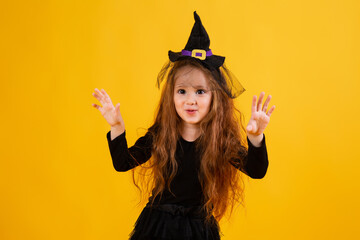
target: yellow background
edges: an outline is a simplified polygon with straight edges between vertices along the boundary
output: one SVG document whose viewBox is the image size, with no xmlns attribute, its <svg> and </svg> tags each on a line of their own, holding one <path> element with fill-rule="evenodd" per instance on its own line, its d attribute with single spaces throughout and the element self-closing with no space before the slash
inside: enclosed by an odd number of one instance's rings
<svg viewBox="0 0 360 240">
<path fill-rule="evenodd" d="M 105 136 L 110 128 L 97 110 L 90 105 L 97 100 L 91 95 L 95 87 L 107 90 L 114 103 L 120 102 L 130 145 L 143 134 L 152 121 L 159 94 L 155 84 L 157 74 L 166 60 L 168 50 L 180 51 L 185 45 L 194 22 L 193 11 L 197 10 L 210 37 L 213 54 L 227 56 L 226 63 L 247 90 L 235 101 L 249 121 L 252 96 L 262 91 L 273 96 L 270 104 L 277 106 L 265 132 L 270 163 L 267 175 L 261 180 L 249 179 L 246 183 L 246 208 L 238 208 L 230 220 L 221 221 L 223 239 L 242 239 L 246 240 L 271 239 L 360 239 L 359 149 L 360 32 L 360 1 L 336 0 L 176 1 L 62 1 L 7 1 L 0 2 L 1 155 L 0 239 L 126 239 L 142 208 L 137 205 L 138 193 L 131 181 L 131 173 L 118 173 L 113 168 Z"/>
</svg>

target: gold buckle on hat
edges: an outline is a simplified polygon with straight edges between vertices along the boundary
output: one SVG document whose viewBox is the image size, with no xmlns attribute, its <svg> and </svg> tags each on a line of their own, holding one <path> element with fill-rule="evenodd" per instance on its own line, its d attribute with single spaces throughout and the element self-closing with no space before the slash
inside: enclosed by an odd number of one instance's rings
<svg viewBox="0 0 360 240">
<path fill-rule="evenodd" d="M 193 49 L 192 51 L 192 55 L 190 56 L 203 60 L 207 59 L 206 58 L 206 51 L 201 49 Z M 201 56 L 198 56 L 195 54 L 200 53 L 201 53 Z"/>
</svg>

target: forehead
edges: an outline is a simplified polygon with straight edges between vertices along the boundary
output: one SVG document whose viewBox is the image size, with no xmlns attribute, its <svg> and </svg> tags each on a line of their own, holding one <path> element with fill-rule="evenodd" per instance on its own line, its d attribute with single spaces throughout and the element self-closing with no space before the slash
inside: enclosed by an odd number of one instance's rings
<svg viewBox="0 0 360 240">
<path fill-rule="evenodd" d="M 187 65 L 178 69 L 176 73 L 174 78 L 175 80 L 175 87 L 187 87 L 189 86 L 198 88 L 199 87 L 208 88 L 209 86 L 209 81 L 207 76 L 203 71 L 198 68 L 191 66 Z"/>
</svg>

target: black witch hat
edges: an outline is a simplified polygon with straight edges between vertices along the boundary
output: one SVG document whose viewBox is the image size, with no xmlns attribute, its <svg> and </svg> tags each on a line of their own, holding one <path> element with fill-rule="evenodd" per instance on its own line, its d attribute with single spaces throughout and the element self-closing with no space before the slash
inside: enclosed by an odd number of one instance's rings
<svg viewBox="0 0 360 240">
<path fill-rule="evenodd" d="M 208 35 L 198 15 L 195 10 L 194 15 L 195 22 L 191 32 L 190 36 L 186 45 L 184 49 L 180 52 L 174 52 L 170 51 L 168 53 L 170 61 L 174 62 L 188 57 L 194 57 L 202 60 L 202 63 L 209 68 L 218 68 L 223 65 L 225 58 L 226 57 L 214 55 L 210 49 L 210 40 Z"/>
<path fill-rule="evenodd" d="M 161 82 L 167 75 L 169 70 L 174 62 L 183 60 L 188 59 L 195 59 L 199 62 L 205 67 L 210 70 L 214 78 L 219 84 L 219 85 L 227 94 L 231 98 L 235 98 L 245 91 L 243 87 L 233 74 L 226 68 L 224 62 L 226 57 L 214 55 L 209 47 L 210 45 L 210 40 L 208 35 L 199 17 L 195 10 L 194 15 L 195 22 L 190 35 L 187 43 L 185 47 L 181 52 L 177 52 L 169 51 L 168 53 L 169 59 L 171 62 L 164 65 L 158 76 L 157 84 L 159 88 Z"/>
</svg>

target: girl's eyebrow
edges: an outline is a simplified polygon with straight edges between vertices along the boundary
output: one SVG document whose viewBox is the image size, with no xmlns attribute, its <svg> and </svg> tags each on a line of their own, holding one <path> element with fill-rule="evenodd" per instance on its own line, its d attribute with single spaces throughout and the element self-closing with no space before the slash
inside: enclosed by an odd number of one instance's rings
<svg viewBox="0 0 360 240">
<path fill-rule="evenodd" d="M 207 89 L 205 86 L 201 85 L 195 85 L 197 86 L 193 86 L 194 88 L 201 89 Z"/>
<path fill-rule="evenodd" d="M 192 87 L 196 89 L 207 89 L 205 86 L 201 85 L 191 86 L 193 85 L 188 86 L 190 85 L 178 84 L 176 84 L 175 87 Z"/>
</svg>

